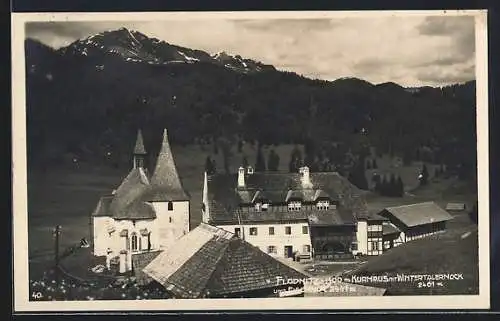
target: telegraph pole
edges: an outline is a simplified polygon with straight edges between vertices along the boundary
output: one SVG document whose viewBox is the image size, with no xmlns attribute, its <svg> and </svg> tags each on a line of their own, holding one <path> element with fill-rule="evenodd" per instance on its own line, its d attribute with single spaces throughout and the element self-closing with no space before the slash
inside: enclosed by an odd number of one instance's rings
<svg viewBox="0 0 500 321">
<path fill-rule="evenodd" d="M 55 240 L 54 244 L 55 248 L 54 247 L 55 253 L 55 270 L 56 280 L 59 285 L 59 262 L 60 258 L 59 253 L 59 242 L 61 231 L 61 226 L 59 225 L 57 225 L 54 229 L 53 233 Z"/>
</svg>

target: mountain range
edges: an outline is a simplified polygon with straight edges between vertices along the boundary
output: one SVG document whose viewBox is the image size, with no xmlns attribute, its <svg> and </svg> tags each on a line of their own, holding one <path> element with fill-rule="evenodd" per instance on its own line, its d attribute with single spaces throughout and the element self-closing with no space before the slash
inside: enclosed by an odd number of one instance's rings
<svg viewBox="0 0 500 321">
<path fill-rule="evenodd" d="M 187 144 L 217 141 L 222 138 L 266 144 L 301 143 L 308 139 L 320 145 L 325 142 L 341 142 L 352 144 L 362 138 L 382 152 L 412 155 L 423 146 L 446 152 L 446 161 L 475 159 L 475 81 L 441 88 L 426 87 L 406 88 L 391 82 L 375 85 L 358 78 L 343 78 L 331 81 L 309 79 L 295 73 L 277 70 L 274 66 L 222 52 L 212 54 L 199 50 L 180 47 L 135 31 L 122 28 L 117 30 L 103 32 L 74 42 L 57 50 L 31 38 L 25 40 L 27 96 L 28 159 L 32 164 L 45 163 L 55 164 L 64 155 L 70 153 L 84 159 L 90 160 L 112 148 L 117 157 L 128 155 L 137 128 L 143 128 L 145 139 L 156 136 L 166 126 L 174 143 Z"/>
</svg>

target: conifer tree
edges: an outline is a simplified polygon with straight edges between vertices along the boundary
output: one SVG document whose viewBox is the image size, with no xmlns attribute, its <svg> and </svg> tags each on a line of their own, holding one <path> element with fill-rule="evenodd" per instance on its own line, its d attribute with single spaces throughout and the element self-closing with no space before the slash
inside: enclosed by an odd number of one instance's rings
<svg viewBox="0 0 500 321">
<path fill-rule="evenodd" d="M 361 189 L 366 190 L 368 189 L 368 183 L 366 179 L 365 172 L 364 160 L 361 160 L 354 166 L 349 175 L 349 181 L 356 186 Z"/>
<path fill-rule="evenodd" d="M 262 154 L 262 149 L 260 145 L 260 143 L 257 152 L 257 156 L 256 160 L 255 171 L 261 172 L 266 171 L 266 165 L 263 153 Z"/>
<path fill-rule="evenodd" d="M 387 180 L 386 176 L 382 176 L 380 181 L 380 185 L 379 190 L 380 195 L 386 196 L 387 194 Z"/>
<path fill-rule="evenodd" d="M 209 155 L 208 157 L 207 155 L 205 163 L 205 170 L 207 173 L 208 174 L 213 174 L 214 172 L 214 166 L 212 161 Z"/>
<path fill-rule="evenodd" d="M 247 168 L 249 164 L 246 156 L 244 154 L 242 158 L 242 162 L 241 166 L 245 168 Z"/>
<path fill-rule="evenodd" d="M 291 173 L 298 172 L 298 170 L 302 163 L 302 155 L 300 151 L 296 146 L 292 151 L 291 154 L 291 158 L 289 164 L 289 170 Z"/>
<path fill-rule="evenodd" d="M 268 170 L 271 171 L 277 171 L 279 166 L 279 155 L 273 150 L 271 150 L 268 157 Z"/>
<path fill-rule="evenodd" d="M 420 181 L 420 185 L 425 186 L 423 185 L 427 185 L 428 181 L 428 177 L 429 175 L 428 170 L 426 164 L 424 164 L 422 169 Z"/>
<path fill-rule="evenodd" d="M 403 197 L 404 195 L 404 185 L 400 176 L 398 176 L 397 182 L 396 187 L 397 185 L 396 192 L 397 190 L 397 195 L 395 196 Z"/>
<path fill-rule="evenodd" d="M 388 196 L 392 196 L 390 197 L 396 196 L 398 192 L 397 189 L 397 184 L 396 177 L 394 173 L 392 173 L 390 179 L 388 186 Z"/>
</svg>

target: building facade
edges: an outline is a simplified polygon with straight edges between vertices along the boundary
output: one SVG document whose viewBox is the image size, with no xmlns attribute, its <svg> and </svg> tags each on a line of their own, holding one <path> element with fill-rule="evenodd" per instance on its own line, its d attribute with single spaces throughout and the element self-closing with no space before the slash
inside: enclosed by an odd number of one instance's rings
<svg viewBox="0 0 500 321">
<path fill-rule="evenodd" d="M 204 223 L 213 225 L 238 235 L 246 241 L 272 256 L 287 257 L 313 258 L 316 254 L 333 258 L 345 254 L 352 256 L 351 245 L 356 240 L 356 216 L 365 214 L 365 205 L 356 188 L 337 173 L 310 173 L 308 167 L 302 167 L 298 173 L 256 172 L 240 167 L 237 175 L 223 174 L 205 175 L 203 193 L 203 211 L 202 219 Z"/>
<path fill-rule="evenodd" d="M 168 246 L 175 240 L 189 232 L 190 224 L 189 196 L 184 190 L 180 181 L 168 140 L 167 132 L 165 129 L 161 147 L 153 173 L 148 178 L 145 162 L 146 153 L 141 132 L 138 133 L 133 155 L 133 164 L 132 169 L 116 190 L 109 194 L 101 197 L 91 217 L 91 229 L 93 245 L 93 254 L 97 256 L 107 256 L 116 257 L 125 251 L 131 265 L 131 254 L 160 250 Z"/>
<path fill-rule="evenodd" d="M 446 230 L 446 223 L 454 218 L 453 216 L 433 202 L 424 202 L 415 204 L 384 208 L 378 215 L 387 218 L 389 222 L 387 225 L 385 235 L 386 240 L 384 242 L 387 247 L 397 246 L 403 243 L 422 238 L 442 232 Z"/>
</svg>

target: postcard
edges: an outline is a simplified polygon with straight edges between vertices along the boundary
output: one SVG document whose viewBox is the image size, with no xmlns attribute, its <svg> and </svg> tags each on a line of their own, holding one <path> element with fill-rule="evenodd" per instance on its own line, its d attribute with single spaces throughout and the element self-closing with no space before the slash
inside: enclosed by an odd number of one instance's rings
<svg viewBox="0 0 500 321">
<path fill-rule="evenodd" d="M 483 309 L 489 307 L 489 240 L 487 42 L 487 11 L 469 11 L 261 12 L 49 13 L 13 13 L 13 235 L 15 312 L 109 311 L 232 311 L 410 309 Z"/>
</svg>

